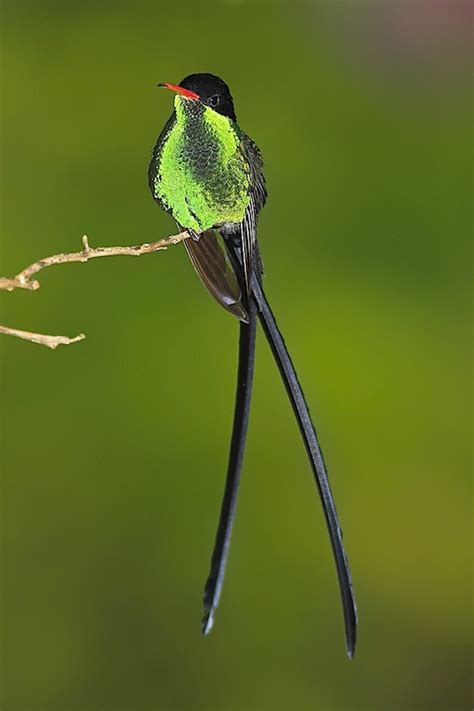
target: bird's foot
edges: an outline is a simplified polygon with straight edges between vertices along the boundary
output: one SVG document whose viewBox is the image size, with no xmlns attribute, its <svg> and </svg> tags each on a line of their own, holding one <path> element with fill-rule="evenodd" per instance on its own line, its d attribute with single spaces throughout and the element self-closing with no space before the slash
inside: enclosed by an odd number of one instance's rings
<svg viewBox="0 0 474 711">
<path fill-rule="evenodd" d="M 194 230 L 190 228 L 187 228 L 187 231 L 192 239 L 195 241 L 199 241 L 201 234 L 202 233 L 197 232 Z"/>
</svg>

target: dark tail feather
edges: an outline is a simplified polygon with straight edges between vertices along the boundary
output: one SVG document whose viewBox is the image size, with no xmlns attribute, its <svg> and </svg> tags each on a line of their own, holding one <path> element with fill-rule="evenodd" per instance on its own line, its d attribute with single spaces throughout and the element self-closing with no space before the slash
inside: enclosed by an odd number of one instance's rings
<svg viewBox="0 0 474 711">
<path fill-rule="evenodd" d="M 313 471 L 324 511 L 336 565 L 344 613 L 346 644 L 348 656 L 352 658 L 355 650 L 357 626 L 357 612 L 352 587 L 351 577 L 347 558 L 342 541 L 342 534 L 322 454 L 307 405 L 293 365 L 282 336 L 261 286 L 256 279 L 252 280 L 252 288 L 259 310 L 258 314 L 283 380 L 299 426 Z"/>
<path fill-rule="evenodd" d="M 239 358 L 236 397 L 232 435 L 226 481 L 219 522 L 211 563 L 210 573 L 205 586 L 204 595 L 204 615 L 202 621 L 202 628 L 203 634 L 208 634 L 213 626 L 214 614 L 219 601 L 225 570 L 235 511 L 249 417 L 254 367 L 257 316 L 256 318 L 256 303 L 250 297 L 248 311 L 249 323 L 240 322 Z"/>
</svg>

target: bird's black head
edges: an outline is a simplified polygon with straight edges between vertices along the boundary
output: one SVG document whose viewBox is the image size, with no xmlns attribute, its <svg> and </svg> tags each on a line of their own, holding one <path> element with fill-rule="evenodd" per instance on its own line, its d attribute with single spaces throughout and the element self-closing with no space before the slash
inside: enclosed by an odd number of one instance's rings
<svg viewBox="0 0 474 711">
<path fill-rule="evenodd" d="M 190 99 L 198 100 L 211 108 L 215 111 L 236 121 L 236 116 L 232 97 L 228 86 L 221 78 L 209 73 L 198 73 L 187 76 L 181 81 L 179 85 L 167 84 L 160 84 Z"/>
</svg>

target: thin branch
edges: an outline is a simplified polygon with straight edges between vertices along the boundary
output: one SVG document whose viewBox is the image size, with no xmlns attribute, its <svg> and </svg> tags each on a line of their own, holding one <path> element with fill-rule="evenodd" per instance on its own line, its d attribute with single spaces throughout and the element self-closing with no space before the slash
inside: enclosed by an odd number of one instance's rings
<svg viewBox="0 0 474 711">
<path fill-rule="evenodd" d="M 55 349 L 60 345 L 68 345 L 82 340 L 86 337 L 82 333 L 75 337 L 71 338 L 64 336 L 54 336 L 35 333 L 7 327 L 0 325 L 0 334 L 11 335 L 35 343 L 46 346 L 51 349 Z"/>
<path fill-rule="evenodd" d="M 83 248 L 80 252 L 62 253 L 41 259 L 27 267 L 12 278 L 0 278 L 0 290 L 11 291 L 16 288 L 31 290 L 37 290 L 40 285 L 38 281 L 32 279 L 38 272 L 47 267 L 58 264 L 77 262 L 86 262 L 93 258 L 113 256 L 137 256 L 166 249 L 168 246 L 176 244 L 189 237 L 189 233 L 185 231 L 151 243 L 145 243 L 140 245 L 91 248 L 86 235 L 82 237 Z"/>
<path fill-rule="evenodd" d="M 146 243 L 139 245 L 91 248 L 86 235 L 82 237 L 83 249 L 79 252 L 63 253 L 44 258 L 26 267 L 13 278 L 6 278 L 0 277 L 0 290 L 11 291 L 18 288 L 34 291 L 40 287 L 40 282 L 32 278 L 42 270 L 53 265 L 74 262 L 86 262 L 93 258 L 113 256 L 137 256 L 167 249 L 168 246 L 176 244 L 186 239 L 190 236 L 187 231 L 176 234 L 151 243 Z M 62 336 L 53 336 L 14 329 L 0 325 L 0 334 L 15 336 L 54 349 L 61 345 L 68 345 L 84 339 L 86 335 L 80 334 L 73 338 Z"/>
</svg>

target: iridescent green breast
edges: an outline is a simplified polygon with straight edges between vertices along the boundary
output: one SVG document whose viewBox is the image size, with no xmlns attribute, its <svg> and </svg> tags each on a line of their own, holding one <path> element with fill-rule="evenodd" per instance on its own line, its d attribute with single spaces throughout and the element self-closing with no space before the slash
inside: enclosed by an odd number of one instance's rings
<svg viewBox="0 0 474 711">
<path fill-rule="evenodd" d="M 200 232 L 222 223 L 233 223 L 242 221 L 249 202 L 250 170 L 241 150 L 241 141 L 233 123 L 226 117 L 221 115 L 199 102 L 176 96 L 174 117 L 158 141 L 150 168 L 150 186 L 154 196 L 181 226 Z"/>
</svg>

